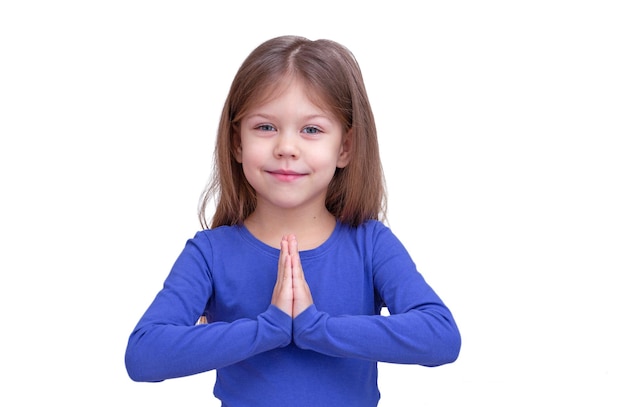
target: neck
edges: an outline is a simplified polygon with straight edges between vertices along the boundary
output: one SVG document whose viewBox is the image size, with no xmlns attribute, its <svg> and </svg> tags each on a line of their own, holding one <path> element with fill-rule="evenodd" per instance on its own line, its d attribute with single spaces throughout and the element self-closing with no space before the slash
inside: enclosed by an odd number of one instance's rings
<svg viewBox="0 0 626 407">
<path fill-rule="evenodd" d="M 263 210 L 263 208 L 258 208 L 243 222 L 247 229 L 259 240 L 272 247 L 279 248 L 282 236 L 289 234 L 294 234 L 298 242 L 298 246 L 300 250 L 309 250 L 317 247 L 327 240 L 334 229 L 336 224 L 336 220 L 334 216 L 324 208 L 318 212 L 307 212 L 279 210 Z"/>
</svg>

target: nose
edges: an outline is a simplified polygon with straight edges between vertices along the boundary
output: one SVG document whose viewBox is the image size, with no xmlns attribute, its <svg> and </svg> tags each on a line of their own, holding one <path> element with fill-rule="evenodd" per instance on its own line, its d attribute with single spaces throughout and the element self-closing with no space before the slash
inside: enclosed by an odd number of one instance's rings
<svg viewBox="0 0 626 407">
<path fill-rule="evenodd" d="M 276 145 L 274 151 L 275 156 L 278 158 L 299 158 L 299 149 L 297 141 L 298 139 L 297 135 L 290 133 L 279 133 L 276 138 Z"/>
</svg>

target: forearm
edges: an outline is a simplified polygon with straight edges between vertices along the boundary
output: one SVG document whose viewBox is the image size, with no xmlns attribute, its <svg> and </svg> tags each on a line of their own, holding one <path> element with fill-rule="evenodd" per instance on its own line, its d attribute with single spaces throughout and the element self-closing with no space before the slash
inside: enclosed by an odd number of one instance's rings
<svg viewBox="0 0 626 407">
<path fill-rule="evenodd" d="M 128 344 L 125 358 L 128 374 L 135 381 L 153 382 L 200 373 L 229 365 L 263 352 L 288 345 L 291 341 L 291 318 L 271 305 L 270 308 L 255 319 L 241 319 L 230 323 L 218 322 L 193 326 L 178 326 L 146 321 L 142 321 L 131 335 Z"/>
<path fill-rule="evenodd" d="M 418 364 L 426 366 L 434 366 L 453 362 L 458 356 L 461 342 L 459 332 L 451 316 L 436 307 L 432 309 L 412 310 L 405 313 L 388 316 L 342 316 L 332 317 L 312 306 L 294 320 L 294 342 L 301 348 L 311 350 L 331 356 L 355 358 L 395 363 Z"/>
</svg>

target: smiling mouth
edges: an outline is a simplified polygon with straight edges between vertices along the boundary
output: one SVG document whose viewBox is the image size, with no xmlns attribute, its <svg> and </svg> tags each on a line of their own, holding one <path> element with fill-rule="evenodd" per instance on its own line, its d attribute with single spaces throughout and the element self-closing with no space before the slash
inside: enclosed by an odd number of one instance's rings
<svg viewBox="0 0 626 407">
<path fill-rule="evenodd" d="M 290 171 L 268 171 L 269 174 L 280 181 L 287 182 L 296 180 L 302 178 L 305 174 L 298 173 Z"/>
</svg>

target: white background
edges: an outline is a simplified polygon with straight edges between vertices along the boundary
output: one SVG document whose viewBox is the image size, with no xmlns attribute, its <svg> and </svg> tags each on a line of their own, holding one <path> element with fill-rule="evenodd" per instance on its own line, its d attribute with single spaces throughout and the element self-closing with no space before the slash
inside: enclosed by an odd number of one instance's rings
<svg viewBox="0 0 626 407">
<path fill-rule="evenodd" d="M 284 33 L 337 40 L 352 50 L 361 65 L 377 121 L 390 198 L 389 224 L 411 252 L 418 267 L 455 314 L 464 340 L 458 362 L 438 368 L 380 365 L 381 406 L 487 406 L 625 406 L 624 275 L 626 271 L 626 148 L 626 14 L 618 1 L 443 1 L 439 2 L 351 1 L 281 2 L 131 1 L 4 1 L 0 7 L 0 237 L 2 406 L 81 405 L 219 406 L 212 394 L 213 372 L 156 384 L 133 383 L 126 374 L 123 357 L 128 335 L 156 293 L 185 242 L 200 227 L 195 215 L 199 196 L 209 176 L 215 131 L 221 108 L 234 73 L 250 51 L 264 40 Z"/>
</svg>

